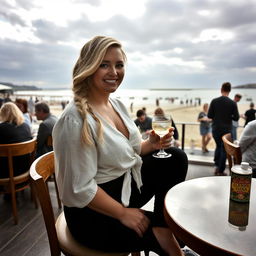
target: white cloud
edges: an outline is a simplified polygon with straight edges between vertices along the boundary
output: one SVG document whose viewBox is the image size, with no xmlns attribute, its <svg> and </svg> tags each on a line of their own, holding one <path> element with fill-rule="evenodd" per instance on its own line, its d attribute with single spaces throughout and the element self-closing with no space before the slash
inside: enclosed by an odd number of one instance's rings
<svg viewBox="0 0 256 256">
<path fill-rule="evenodd" d="M 14 40 L 18 42 L 25 42 L 36 43 L 40 43 L 41 40 L 37 37 L 34 34 L 33 28 L 29 27 L 23 27 L 19 25 L 12 25 L 8 23 L 4 22 L 3 22 L 1 23 L 0 24 L 0 29 L 1 33 L 0 34 L 0 38 L 4 40 L 7 39 Z"/>
<path fill-rule="evenodd" d="M 181 58 L 175 57 L 171 57 L 166 54 L 166 52 L 156 51 L 155 52 L 151 52 L 146 55 L 140 52 L 134 52 L 130 54 L 129 55 L 129 65 L 131 64 L 136 67 L 143 72 L 145 72 L 149 66 L 150 67 L 155 66 L 156 68 L 162 66 L 170 66 L 174 67 L 177 66 L 180 68 L 182 68 L 192 72 L 193 71 L 200 71 L 205 68 L 204 64 L 202 61 L 194 60 L 184 60 Z"/>
<path fill-rule="evenodd" d="M 200 33 L 199 37 L 192 40 L 193 43 L 196 43 L 210 41 L 224 41 L 232 39 L 234 36 L 232 32 L 227 30 L 221 29 L 205 29 Z"/>
</svg>

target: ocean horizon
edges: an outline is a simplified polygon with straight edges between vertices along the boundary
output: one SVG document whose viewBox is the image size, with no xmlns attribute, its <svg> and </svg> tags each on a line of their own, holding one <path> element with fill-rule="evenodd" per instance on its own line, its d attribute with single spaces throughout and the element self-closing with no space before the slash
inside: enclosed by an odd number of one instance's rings
<svg viewBox="0 0 256 256">
<path fill-rule="evenodd" d="M 185 103 L 186 101 L 193 102 L 200 100 L 202 104 L 205 103 L 210 103 L 213 98 L 220 96 L 220 89 L 207 89 L 209 88 L 202 89 L 180 88 L 182 89 L 174 88 L 167 89 L 163 88 L 159 89 L 154 88 L 148 89 L 124 89 L 120 88 L 110 96 L 118 98 L 125 104 L 130 105 L 131 103 L 138 104 L 155 104 L 157 98 L 163 104 L 168 104 L 170 101 L 174 104 L 180 104 L 181 101 Z M 31 95 L 33 98 L 37 97 L 41 100 L 50 101 L 70 101 L 73 96 L 72 89 L 41 89 L 43 90 L 20 91 L 16 91 L 14 94 L 15 97 L 23 97 L 28 99 Z M 236 93 L 240 93 L 242 96 L 240 103 L 248 103 L 252 101 L 256 103 L 256 89 L 249 89 L 233 88 L 230 94 L 230 98 L 233 99 Z"/>
</svg>

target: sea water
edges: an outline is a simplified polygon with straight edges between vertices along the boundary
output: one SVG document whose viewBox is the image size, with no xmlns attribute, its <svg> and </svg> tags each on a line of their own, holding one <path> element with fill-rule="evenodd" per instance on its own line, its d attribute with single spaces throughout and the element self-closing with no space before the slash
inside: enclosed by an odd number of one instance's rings
<svg viewBox="0 0 256 256">
<path fill-rule="evenodd" d="M 137 104 L 155 104 L 157 99 L 161 102 L 161 105 L 165 103 L 169 103 L 170 101 L 174 104 L 179 104 L 188 102 L 193 104 L 199 100 L 200 100 L 201 104 L 206 103 L 210 103 L 213 98 L 220 96 L 220 89 L 161 89 L 163 90 L 155 89 L 125 89 L 119 88 L 116 92 L 112 94 L 112 98 L 113 97 L 119 98 L 122 102 L 128 106 L 132 103 Z M 41 100 L 68 101 L 72 98 L 72 89 L 55 89 L 53 90 L 44 90 L 22 91 L 16 91 L 14 96 L 29 98 L 30 96 L 37 97 Z M 232 89 L 230 96 L 231 100 L 236 93 L 240 93 L 242 96 L 240 103 L 248 103 L 248 107 L 251 101 L 256 103 L 256 89 Z"/>
</svg>

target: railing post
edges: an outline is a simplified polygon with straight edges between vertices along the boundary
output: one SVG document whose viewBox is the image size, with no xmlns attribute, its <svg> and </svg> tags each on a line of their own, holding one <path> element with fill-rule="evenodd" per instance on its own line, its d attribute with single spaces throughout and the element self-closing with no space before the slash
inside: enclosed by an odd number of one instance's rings
<svg viewBox="0 0 256 256">
<path fill-rule="evenodd" d="M 183 151 L 184 151 L 185 137 L 185 123 L 182 123 L 182 145 L 181 146 Z"/>
</svg>

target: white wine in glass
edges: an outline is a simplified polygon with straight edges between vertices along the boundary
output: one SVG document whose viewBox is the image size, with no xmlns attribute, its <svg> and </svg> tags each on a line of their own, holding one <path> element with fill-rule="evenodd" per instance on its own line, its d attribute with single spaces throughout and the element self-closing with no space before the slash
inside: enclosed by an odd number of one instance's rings
<svg viewBox="0 0 256 256">
<path fill-rule="evenodd" d="M 159 115 L 154 115 L 152 119 L 152 127 L 155 132 L 161 137 L 162 137 L 167 134 L 169 129 L 172 127 L 172 123 L 171 119 L 166 117 L 167 116 Z M 173 156 L 169 153 L 165 152 L 163 148 L 162 147 L 159 151 L 159 152 L 154 153 L 153 156 L 157 158 L 167 158 Z"/>
</svg>

